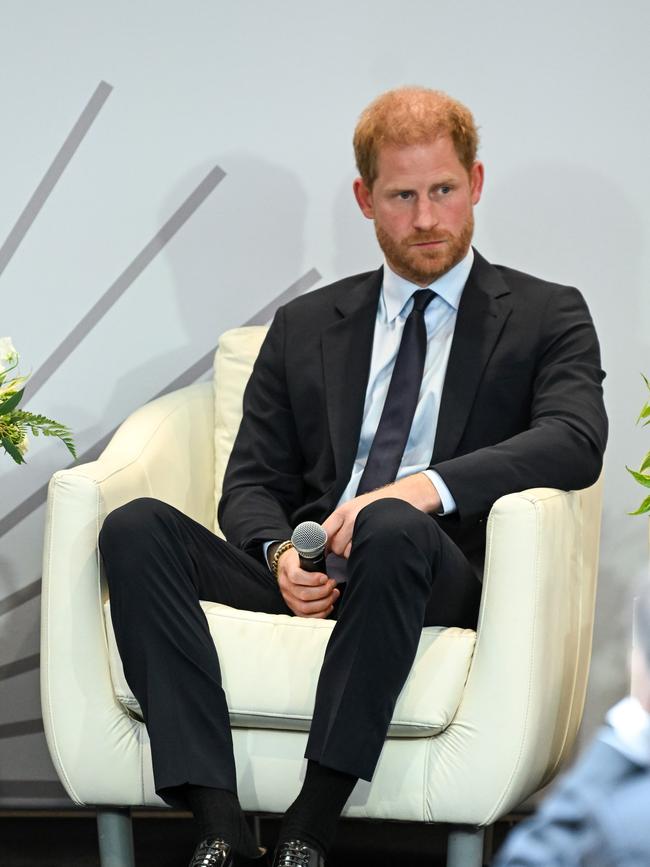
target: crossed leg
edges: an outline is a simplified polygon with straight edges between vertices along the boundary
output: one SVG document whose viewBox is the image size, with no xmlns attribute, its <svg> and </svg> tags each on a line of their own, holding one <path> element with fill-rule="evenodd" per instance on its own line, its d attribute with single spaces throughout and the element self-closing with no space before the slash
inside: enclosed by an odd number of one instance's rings
<svg viewBox="0 0 650 867">
<path fill-rule="evenodd" d="M 213 601 L 248 610 L 291 614 L 268 567 L 225 542 L 176 509 L 157 500 L 142 497 L 108 515 L 99 539 L 109 586 L 113 624 L 127 679 L 141 706 L 151 741 L 156 791 L 171 802 L 188 787 L 237 793 L 237 786 L 229 721 L 218 658 L 199 599 Z M 348 586 L 333 614 L 337 621 L 331 635 L 319 680 L 312 725 L 307 747 L 308 774 L 303 791 L 288 813 L 288 828 L 292 834 L 310 824 L 318 826 L 314 835 L 306 828 L 302 836 L 316 841 L 322 851 L 328 847 L 338 815 L 358 776 L 370 780 L 383 745 L 396 700 L 413 662 L 423 625 L 475 626 L 481 587 L 467 559 L 430 517 L 398 499 L 381 499 L 371 504 L 358 515 L 348 569 Z M 329 817 L 321 793 L 315 798 L 313 789 L 326 785 L 331 794 Z M 326 778 L 319 768 L 332 769 Z"/>
</svg>

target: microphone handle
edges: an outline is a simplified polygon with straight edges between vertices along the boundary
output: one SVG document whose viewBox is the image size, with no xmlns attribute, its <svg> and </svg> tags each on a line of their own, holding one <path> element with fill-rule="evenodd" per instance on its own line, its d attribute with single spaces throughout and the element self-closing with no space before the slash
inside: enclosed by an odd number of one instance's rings
<svg viewBox="0 0 650 867">
<path fill-rule="evenodd" d="M 313 559 L 305 557 L 299 554 L 300 567 L 305 571 L 312 572 L 321 572 L 326 574 L 326 562 L 325 557 L 322 553 Z"/>
</svg>

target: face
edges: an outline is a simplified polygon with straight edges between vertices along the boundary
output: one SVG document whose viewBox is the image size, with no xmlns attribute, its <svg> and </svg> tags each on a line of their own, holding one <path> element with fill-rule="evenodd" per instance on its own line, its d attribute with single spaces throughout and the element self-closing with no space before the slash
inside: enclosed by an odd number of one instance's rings
<svg viewBox="0 0 650 867">
<path fill-rule="evenodd" d="M 451 269 L 466 256 L 473 234 L 473 206 L 480 200 L 484 173 L 482 163 L 476 162 L 468 173 L 458 158 L 451 139 L 445 135 L 428 144 L 384 147 L 378 154 L 378 175 L 370 191 L 359 177 L 354 184 L 355 197 L 365 217 L 374 220 L 377 238 L 389 264 L 394 271 L 417 285 L 426 286 Z"/>
</svg>

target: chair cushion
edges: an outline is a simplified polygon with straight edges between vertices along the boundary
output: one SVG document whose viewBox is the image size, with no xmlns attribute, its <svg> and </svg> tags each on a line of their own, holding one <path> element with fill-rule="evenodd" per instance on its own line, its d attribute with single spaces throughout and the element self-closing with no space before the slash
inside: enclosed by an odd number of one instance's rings
<svg viewBox="0 0 650 867">
<path fill-rule="evenodd" d="M 268 614 L 237 610 L 217 603 L 201 602 L 219 655 L 225 693 L 233 726 L 239 726 L 291 730 L 309 730 L 317 680 L 333 621 Z M 447 727 L 456 713 L 466 681 L 475 641 L 475 631 L 459 628 L 426 627 L 423 631 L 414 665 L 398 700 L 388 735 L 395 737 L 436 735 Z M 115 640 L 108 601 L 104 604 L 112 680 L 117 699 L 134 715 L 141 717 L 140 708 L 127 684 Z"/>
</svg>

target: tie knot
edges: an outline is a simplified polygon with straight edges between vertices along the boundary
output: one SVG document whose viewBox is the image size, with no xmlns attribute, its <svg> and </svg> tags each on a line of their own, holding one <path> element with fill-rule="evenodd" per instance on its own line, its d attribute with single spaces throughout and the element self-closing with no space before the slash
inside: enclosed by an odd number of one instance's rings
<svg viewBox="0 0 650 867">
<path fill-rule="evenodd" d="M 423 312 L 436 294 L 430 289 L 422 289 L 413 293 L 413 309 L 419 312 Z"/>
</svg>

